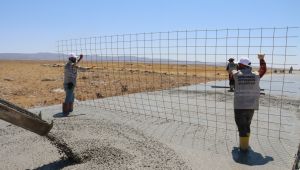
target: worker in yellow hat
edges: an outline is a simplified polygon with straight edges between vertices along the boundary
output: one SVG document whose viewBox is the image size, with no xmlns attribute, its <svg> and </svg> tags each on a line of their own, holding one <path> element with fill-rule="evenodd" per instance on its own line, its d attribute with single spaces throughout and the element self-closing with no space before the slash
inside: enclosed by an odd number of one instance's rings
<svg viewBox="0 0 300 170">
<path fill-rule="evenodd" d="M 241 57 L 238 63 L 238 71 L 234 70 L 232 71 L 233 77 L 235 81 L 234 100 L 234 111 L 235 121 L 237 125 L 239 133 L 240 141 L 240 151 L 247 152 L 249 147 L 250 131 L 250 126 L 253 115 L 255 110 L 258 110 L 259 104 L 260 88 L 259 86 L 260 78 L 262 78 L 265 73 L 267 69 L 265 60 L 264 59 L 265 54 L 258 54 L 258 58 L 260 62 L 260 67 L 258 71 L 254 72 L 252 71 L 251 62 L 248 58 Z"/>
</svg>

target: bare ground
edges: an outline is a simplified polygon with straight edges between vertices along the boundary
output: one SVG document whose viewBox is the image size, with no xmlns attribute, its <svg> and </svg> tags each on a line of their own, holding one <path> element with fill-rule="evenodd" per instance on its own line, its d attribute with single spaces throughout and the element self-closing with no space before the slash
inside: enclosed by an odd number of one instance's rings
<svg viewBox="0 0 300 170">
<path fill-rule="evenodd" d="M 218 80 L 227 78 L 227 74 L 224 67 L 219 67 L 198 65 L 154 64 L 130 63 L 111 63 L 106 62 L 100 63 L 95 63 L 83 62 L 79 65 L 83 68 L 79 70 L 76 92 L 76 99 L 80 100 L 95 99 L 134 93 L 148 91 L 153 91 L 161 89 L 165 89 L 204 82 Z M 30 108 L 41 106 L 47 106 L 62 103 L 64 99 L 63 80 L 63 73 L 62 62 L 48 61 L 0 61 L 0 97 L 11 102 L 23 107 Z"/>
</svg>

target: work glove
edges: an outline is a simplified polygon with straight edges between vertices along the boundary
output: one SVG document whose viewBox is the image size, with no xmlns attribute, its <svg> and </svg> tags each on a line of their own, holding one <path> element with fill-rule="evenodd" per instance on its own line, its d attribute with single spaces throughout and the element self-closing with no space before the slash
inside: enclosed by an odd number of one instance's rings
<svg viewBox="0 0 300 170">
<path fill-rule="evenodd" d="M 264 59 L 265 54 L 261 53 L 259 54 L 258 55 L 258 59 L 260 60 Z"/>
<path fill-rule="evenodd" d="M 68 89 L 73 89 L 74 85 L 71 81 L 70 83 L 67 84 Z"/>
</svg>

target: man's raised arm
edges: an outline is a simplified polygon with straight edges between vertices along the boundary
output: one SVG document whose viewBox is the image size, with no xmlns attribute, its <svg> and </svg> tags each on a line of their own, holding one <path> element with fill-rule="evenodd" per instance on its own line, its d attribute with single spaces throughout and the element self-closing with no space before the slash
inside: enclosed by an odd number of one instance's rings
<svg viewBox="0 0 300 170">
<path fill-rule="evenodd" d="M 264 59 L 265 54 L 258 54 L 258 58 L 260 61 L 260 66 L 258 71 L 260 78 L 262 78 L 266 72 L 267 70 L 266 63 Z"/>
</svg>

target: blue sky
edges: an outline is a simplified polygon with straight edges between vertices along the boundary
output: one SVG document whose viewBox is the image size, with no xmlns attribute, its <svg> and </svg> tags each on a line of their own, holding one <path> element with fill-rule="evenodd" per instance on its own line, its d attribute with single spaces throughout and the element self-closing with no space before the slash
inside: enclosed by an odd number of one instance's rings
<svg viewBox="0 0 300 170">
<path fill-rule="evenodd" d="M 143 0 L 108 0 L 104 1 L 98 0 L 6 0 L 1 0 L 0 11 L 0 19 L 1 23 L 0 30 L 0 53 L 13 52 L 56 52 L 57 40 L 85 37 L 116 34 L 165 31 L 182 30 L 227 28 L 274 27 L 300 26 L 300 1 L 298 0 L 191 0 Z M 299 37 L 297 42 L 299 46 Z"/>
</svg>

